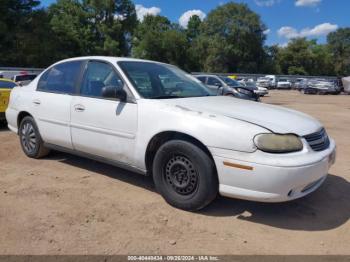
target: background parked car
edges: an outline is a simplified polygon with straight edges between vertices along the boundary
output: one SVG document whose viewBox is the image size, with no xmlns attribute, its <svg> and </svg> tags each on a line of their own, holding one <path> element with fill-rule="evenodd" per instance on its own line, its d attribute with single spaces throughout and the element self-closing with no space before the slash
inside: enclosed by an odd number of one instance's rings
<svg viewBox="0 0 350 262">
<path fill-rule="evenodd" d="M 342 78 L 342 82 L 344 90 L 345 93 L 350 94 L 350 76 L 348 77 L 346 77 Z"/>
<path fill-rule="evenodd" d="M 20 75 L 15 75 L 10 79 L 12 80 L 18 84 L 19 85 L 26 85 L 30 83 L 30 82 L 36 78 L 37 74 L 18 74 Z"/>
<path fill-rule="evenodd" d="M 269 92 L 267 88 L 258 86 L 256 84 L 254 81 L 246 81 L 244 82 L 240 82 L 241 84 L 249 89 L 254 91 L 254 93 L 260 96 L 261 97 L 262 97 L 268 94 Z"/>
<path fill-rule="evenodd" d="M 213 94 L 215 95 L 232 96 L 237 98 L 255 101 L 259 101 L 260 100 L 258 95 L 250 88 L 245 87 L 240 84 L 239 82 L 228 77 L 219 76 L 213 75 L 195 75 L 195 77 L 211 89 Z"/>
<path fill-rule="evenodd" d="M 5 119 L 5 112 L 8 106 L 10 94 L 11 90 L 16 86 L 16 83 L 9 79 L 0 78 L 0 121 L 4 121 Z"/>
<path fill-rule="evenodd" d="M 298 90 L 300 90 L 304 83 L 308 81 L 307 80 L 306 78 L 297 78 L 293 84 L 292 83 L 292 88 Z"/>
<path fill-rule="evenodd" d="M 277 86 L 277 79 L 276 75 L 266 75 L 265 78 L 269 79 L 269 88 L 272 89 L 276 88 Z"/>
<path fill-rule="evenodd" d="M 340 87 L 333 81 L 329 81 L 324 79 L 318 79 L 314 80 L 309 80 L 306 85 L 301 91 L 302 93 L 307 94 L 339 94 L 341 91 Z"/>
<path fill-rule="evenodd" d="M 271 87 L 271 82 L 269 78 L 264 77 L 260 77 L 258 78 L 256 83 L 257 87 L 270 88 L 271 88 L 270 85 Z"/>
<path fill-rule="evenodd" d="M 277 84 L 277 88 L 280 89 L 291 89 L 292 85 L 290 81 L 289 80 L 285 78 L 282 78 L 278 80 Z"/>
</svg>

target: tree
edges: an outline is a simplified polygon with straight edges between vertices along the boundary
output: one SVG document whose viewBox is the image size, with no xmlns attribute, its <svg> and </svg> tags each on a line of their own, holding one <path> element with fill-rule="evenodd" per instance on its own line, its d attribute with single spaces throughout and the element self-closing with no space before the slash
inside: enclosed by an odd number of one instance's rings
<svg viewBox="0 0 350 262">
<path fill-rule="evenodd" d="M 20 55 L 21 49 L 23 46 L 20 39 L 20 35 L 28 30 L 28 20 L 30 19 L 30 15 L 35 7 L 37 7 L 40 3 L 39 1 L 31 0 L 2 0 L 0 6 L 0 53 L 1 53 L 0 64 L 2 66 L 14 66 L 25 63 L 23 60 L 23 56 Z"/>
<path fill-rule="evenodd" d="M 191 40 L 195 39 L 200 33 L 200 27 L 202 23 L 202 22 L 199 16 L 198 15 L 194 15 L 190 17 L 187 28 L 186 32 L 187 34 L 188 39 Z"/>
<path fill-rule="evenodd" d="M 265 40 L 265 36 L 263 32 L 267 29 L 257 14 L 250 10 L 246 4 L 239 4 L 231 2 L 230 3 L 220 6 L 209 13 L 207 19 L 203 21 L 201 28 L 201 34 L 208 38 L 208 47 L 204 69 L 208 70 L 220 72 L 258 72 L 263 66 L 264 53 L 263 44 Z"/>
<path fill-rule="evenodd" d="M 61 58 L 57 56 L 56 49 L 57 51 L 57 42 L 58 40 L 55 35 L 50 26 L 50 18 L 47 13 L 45 9 L 37 9 L 32 12 L 27 22 L 26 29 L 18 37 L 21 47 L 17 53 L 21 58 L 21 62 L 15 65 L 34 67 L 45 67 Z"/>
<path fill-rule="evenodd" d="M 285 48 L 281 48 L 278 53 L 278 57 L 277 62 L 282 74 L 307 75 L 332 75 L 334 74 L 331 57 L 329 51 L 328 47 L 325 45 L 318 45 L 316 40 L 308 40 L 305 38 L 296 38 L 291 40 L 289 44 Z"/>
<path fill-rule="evenodd" d="M 336 74 L 344 76 L 346 76 L 350 75 L 350 28 L 341 28 L 336 31 L 329 34 L 327 38 L 327 40 L 332 57 L 333 57 L 335 70 Z"/>
<path fill-rule="evenodd" d="M 79 0 L 58 0 L 57 3 L 52 4 L 49 8 L 50 25 L 58 41 L 57 45 L 56 54 L 60 59 L 77 56 L 94 54 L 96 41 L 94 37 L 94 22 L 92 19 L 91 14 L 87 11 Z"/>
<path fill-rule="evenodd" d="M 88 11 L 93 27 L 95 46 L 96 48 L 95 53 L 103 55 L 121 55 L 125 56 L 129 54 L 130 46 L 130 37 L 137 22 L 135 7 L 133 3 L 129 0 L 85 0 L 83 3 L 84 8 Z"/>
<path fill-rule="evenodd" d="M 263 66 L 261 70 L 262 73 L 271 74 L 280 74 L 281 72 L 280 65 L 279 67 L 278 59 L 281 48 L 277 45 L 273 45 L 271 46 L 265 46 L 264 49 L 265 56 L 263 60 L 264 60 Z"/>
<path fill-rule="evenodd" d="M 137 27 L 135 31 L 133 42 L 132 54 L 134 57 L 159 61 L 177 65 L 183 68 L 187 68 L 187 55 L 188 43 L 185 32 L 181 31 L 180 27 L 171 23 L 166 17 L 160 16 L 155 16 L 147 15 L 144 19 Z"/>
</svg>

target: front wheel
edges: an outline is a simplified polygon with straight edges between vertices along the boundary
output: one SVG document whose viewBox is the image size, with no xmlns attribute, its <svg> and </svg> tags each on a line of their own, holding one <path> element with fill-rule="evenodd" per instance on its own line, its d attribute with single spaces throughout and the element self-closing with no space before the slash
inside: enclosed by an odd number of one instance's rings
<svg viewBox="0 0 350 262">
<path fill-rule="evenodd" d="M 189 142 L 181 140 L 172 140 L 162 145 L 157 152 L 153 164 L 153 176 L 156 189 L 170 205 L 184 210 L 193 211 L 198 210 L 203 208 L 213 201 L 217 195 L 218 191 L 218 181 L 214 163 L 210 156 L 199 147 Z"/>
<path fill-rule="evenodd" d="M 38 129 L 36 124 L 34 120 L 31 116 L 27 116 L 25 117 L 24 117 L 20 124 L 19 130 L 19 134 L 21 146 L 23 151 L 28 157 L 33 158 L 40 158 L 45 156 L 49 153 L 49 149 L 48 149 L 44 147 L 44 143 L 41 137 Z"/>
</svg>

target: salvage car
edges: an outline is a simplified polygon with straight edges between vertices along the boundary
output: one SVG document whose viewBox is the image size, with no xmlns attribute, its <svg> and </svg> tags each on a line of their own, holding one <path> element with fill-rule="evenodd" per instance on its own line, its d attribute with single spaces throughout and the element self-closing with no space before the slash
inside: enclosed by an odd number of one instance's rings
<svg viewBox="0 0 350 262">
<path fill-rule="evenodd" d="M 174 66 L 157 62 L 127 58 L 101 57 L 80 57 L 60 61 L 47 69 L 27 86 L 15 87 L 11 93 L 10 102 L 6 114 L 9 129 L 19 135 L 19 141 L 23 151 L 29 158 L 40 158 L 46 156 L 51 149 L 67 152 L 108 163 L 147 175 L 152 175 L 156 190 L 173 206 L 186 210 L 199 210 L 213 201 L 219 193 L 224 196 L 264 202 L 282 202 L 300 198 L 314 191 L 325 181 L 330 167 L 335 161 L 335 143 L 320 122 L 305 114 L 286 108 L 223 96 L 211 96 L 206 86 L 189 74 Z"/>
<path fill-rule="evenodd" d="M 336 95 L 340 93 L 341 92 L 341 88 L 333 81 L 326 80 L 322 79 L 316 79 L 314 80 L 309 80 L 306 85 L 302 90 L 301 88 L 301 92 L 305 94 L 323 94 L 321 95 L 331 94 Z"/>
<path fill-rule="evenodd" d="M 19 85 L 26 85 L 30 83 L 30 82 L 36 78 L 37 74 L 35 74 L 21 73 L 23 74 L 15 75 L 10 79 L 12 80 L 18 84 Z"/>
<path fill-rule="evenodd" d="M 5 112 L 7 108 L 9 100 L 11 90 L 16 86 L 16 83 L 15 83 L 11 80 L 10 79 L 0 78 L 0 121 L 4 121 L 5 119 Z"/>
<path fill-rule="evenodd" d="M 235 80 L 231 78 L 223 76 L 209 75 L 195 75 L 195 77 L 212 90 L 213 95 L 220 95 L 234 97 L 242 99 L 250 100 L 255 101 L 260 101 L 259 95 L 258 95 L 253 91 L 257 88 L 251 87 L 246 87 Z"/>
<path fill-rule="evenodd" d="M 249 89 L 253 91 L 256 94 L 261 97 L 262 97 L 268 94 L 269 93 L 268 89 L 260 86 L 257 86 L 255 82 L 248 81 L 243 84 L 243 86 L 244 86 Z"/>
</svg>

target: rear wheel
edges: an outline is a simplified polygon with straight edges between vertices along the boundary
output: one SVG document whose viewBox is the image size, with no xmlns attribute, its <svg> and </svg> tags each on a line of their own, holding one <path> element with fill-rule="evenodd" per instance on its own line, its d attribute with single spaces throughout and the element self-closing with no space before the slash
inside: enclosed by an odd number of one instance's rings
<svg viewBox="0 0 350 262">
<path fill-rule="evenodd" d="M 172 140 L 162 145 L 157 152 L 153 164 L 153 176 L 155 185 L 157 190 L 169 204 L 180 209 L 192 211 L 201 209 L 214 200 L 218 192 L 218 181 L 213 160 L 199 147 L 189 142 L 180 140 Z"/>
<path fill-rule="evenodd" d="M 19 130 L 19 134 L 21 146 L 23 151 L 28 157 L 33 158 L 40 158 L 45 156 L 49 153 L 49 149 L 48 149 L 44 147 L 44 143 L 41 137 L 38 129 L 36 124 L 34 120 L 31 116 L 27 116 L 25 117 L 24 117 L 20 124 Z"/>
</svg>

